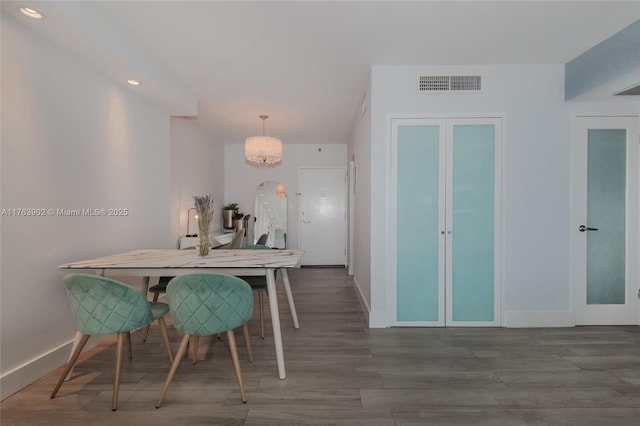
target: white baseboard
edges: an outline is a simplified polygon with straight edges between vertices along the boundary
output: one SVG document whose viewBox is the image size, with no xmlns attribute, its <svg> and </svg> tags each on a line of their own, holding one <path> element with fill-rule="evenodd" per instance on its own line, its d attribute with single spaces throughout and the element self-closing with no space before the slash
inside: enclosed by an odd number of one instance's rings
<svg viewBox="0 0 640 426">
<path fill-rule="evenodd" d="M 72 340 L 41 355 L 5 373 L 0 376 L 0 400 L 3 400 L 17 392 L 63 365 L 67 362 L 74 341 Z M 93 347 L 103 342 L 107 336 L 103 337 L 93 336 L 85 347 L 83 353 Z"/>
<path fill-rule="evenodd" d="M 571 327 L 575 326 L 575 321 L 573 312 L 569 311 L 508 311 L 504 313 L 503 326 L 511 328 L 547 327 Z"/>
<path fill-rule="evenodd" d="M 367 302 L 355 277 L 354 275 L 353 279 L 353 283 L 356 294 L 362 310 L 366 318 L 367 322 L 369 322 L 370 314 L 370 307 L 369 307 Z"/>
<path fill-rule="evenodd" d="M 550 327 L 575 327 L 575 321 L 573 312 L 569 311 L 508 311 L 503 313 L 503 318 L 502 327 L 513 328 Z M 388 318 L 379 312 L 370 312 L 369 319 L 369 328 L 384 328 L 389 327 Z M 416 326 L 414 325 L 407 325 L 408 326 Z"/>
</svg>

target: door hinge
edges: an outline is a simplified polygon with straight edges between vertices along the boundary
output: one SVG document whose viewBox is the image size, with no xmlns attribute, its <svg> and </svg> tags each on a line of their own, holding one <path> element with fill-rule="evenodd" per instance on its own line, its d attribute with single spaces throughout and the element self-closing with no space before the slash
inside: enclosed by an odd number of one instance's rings
<svg viewBox="0 0 640 426">
<path fill-rule="evenodd" d="M 638 289 L 638 299 L 640 299 L 640 289 Z"/>
</svg>

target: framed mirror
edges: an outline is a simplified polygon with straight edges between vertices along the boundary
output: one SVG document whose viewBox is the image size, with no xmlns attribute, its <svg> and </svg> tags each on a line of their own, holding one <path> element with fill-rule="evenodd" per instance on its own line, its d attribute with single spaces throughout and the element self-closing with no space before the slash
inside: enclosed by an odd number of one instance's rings
<svg viewBox="0 0 640 426">
<path fill-rule="evenodd" d="M 265 181 L 258 185 L 255 195 L 254 206 L 254 221 L 253 244 L 263 244 L 273 248 L 277 248 L 282 249 L 286 248 L 287 203 L 287 196 L 286 189 L 281 183 L 273 181 Z"/>
</svg>

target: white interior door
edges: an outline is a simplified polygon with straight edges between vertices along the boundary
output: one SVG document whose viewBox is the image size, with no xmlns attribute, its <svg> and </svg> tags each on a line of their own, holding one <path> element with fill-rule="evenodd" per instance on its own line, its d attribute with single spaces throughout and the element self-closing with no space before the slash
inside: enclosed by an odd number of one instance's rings
<svg viewBox="0 0 640 426">
<path fill-rule="evenodd" d="M 346 265 L 346 241 L 347 237 L 346 196 L 346 168 L 300 168 L 300 203 L 300 249 L 306 251 L 301 261 L 302 265 Z"/>
<path fill-rule="evenodd" d="M 638 284 L 638 180 L 639 156 L 638 117 L 577 117 L 574 124 L 573 139 L 574 164 L 573 169 L 572 273 L 574 285 L 576 325 L 638 324 L 638 299 L 636 295 Z"/>
</svg>

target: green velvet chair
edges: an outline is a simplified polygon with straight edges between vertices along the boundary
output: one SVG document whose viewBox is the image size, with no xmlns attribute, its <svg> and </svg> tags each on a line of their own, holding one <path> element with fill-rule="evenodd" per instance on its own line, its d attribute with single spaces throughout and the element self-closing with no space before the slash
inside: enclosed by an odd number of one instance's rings
<svg viewBox="0 0 640 426">
<path fill-rule="evenodd" d="M 252 361 L 247 325 L 247 321 L 251 318 L 253 311 L 253 294 L 250 286 L 240 278 L 220 273 L 200 273 L 179 276 L 172 279 L 167 286 L 167 295 L 174 327 L 184 334 L 159 398 L 155 407 L 160 408 L 165 397 L 169 386 L 186 351 L 190 336 L 215 335 L 226 331 L 231 355 L 243 403 L 247 401 L 243 384 L 235 339 L 234 330 L 242 326 L 244 331 L 245 343 L 249 352 L 249 360 Z"/>
<path fill-rule="evenodd" d="M 67 296 L 72 316 L 77 330 L 82 333 L 82 338 L 65 367 L 51 395 L 52 400 L 56 396 L 67 375 L 77 360 L 82 350 L 92 335 L 106 335 L 117 334 L 115 373 L 112 403 L 112 411 L 117 410 L 118 393 L 122 360 L 122 348 L 124 339 L 128 337 L 130 331 L 146 325 L 158 320 L 163 339 L 171 363 L 173 358 L 164 317 L 169 311 L 169 307 L 166 303 L 149 302 L 139 290 L 115 280 L 95 275 L 81 274 L 69 274 L 64 279 L 64 284 L 67 290 Z"/>
</svg>

